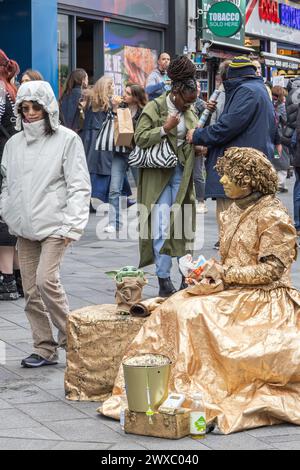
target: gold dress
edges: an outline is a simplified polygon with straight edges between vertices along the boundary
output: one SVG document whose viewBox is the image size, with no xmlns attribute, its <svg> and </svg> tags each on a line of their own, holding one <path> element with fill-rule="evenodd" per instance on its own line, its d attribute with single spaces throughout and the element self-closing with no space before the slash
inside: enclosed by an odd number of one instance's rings
<svg viewBox="0 0 300 470">
<path fill-rule="evenodd" d="M 284 207 L 275 196 L 256 196 L 252 195 L 223 213 L 222 222 L 220 253 L 224 270 L 224 290 L 210 295 L 191 295 L 184 291 L 176 293 L 155 310 L 144 325 L 126 353 L 126 357 L 146 353 L 166 354 L 173 362 L 169 390 L 189 395 L 194 391 L 202 391 L 208 420 L 215 420 L 221 432 L 226 434 L 251 428 L 285 422 L 300 424 L 300 293 L 290 285 L 289 277 L 291 264 L 296 258 L 296 232 Z M 123 385 L 123 376 L 121 368 L 111 397 L 102 406 L 101 413 L 117 419 L 119 415 L 120 396 Z"/>
</svg>

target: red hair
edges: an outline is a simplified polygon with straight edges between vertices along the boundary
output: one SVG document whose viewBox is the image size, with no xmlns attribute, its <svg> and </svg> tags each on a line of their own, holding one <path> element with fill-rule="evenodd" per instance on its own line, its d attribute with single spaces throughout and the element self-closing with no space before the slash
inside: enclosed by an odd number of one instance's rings
<svg viewBox="0 0 300 470">
<path fill-rule="evenodd" d="M 4 83 L 5 87 L 7 91 L 10 95 L 13 100 L 16 100 L 17 89 L 15 85 L 11 83 L 12 78 L 16 76 L 20 72 L 19 65 L 14 60 L 10 60 L 6 55 L 3 50 L 0 49 L 0 78 Z"/>
</svg>

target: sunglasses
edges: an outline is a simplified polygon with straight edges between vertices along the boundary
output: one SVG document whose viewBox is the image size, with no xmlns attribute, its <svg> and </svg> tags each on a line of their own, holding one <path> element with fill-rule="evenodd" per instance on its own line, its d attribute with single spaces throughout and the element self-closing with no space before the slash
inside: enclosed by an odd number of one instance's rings
<svg viewBox="0 0 300 470">
<path fill-rule="evenodd" d="M 31 109 L 35 111 L 39 111 L 43 110 L 43 106 L 38 103 L 33 103 L 32 106 L 21 106 L 21 111 L 25 114 L 30 112 L 31 110 Z"/>
</svg>

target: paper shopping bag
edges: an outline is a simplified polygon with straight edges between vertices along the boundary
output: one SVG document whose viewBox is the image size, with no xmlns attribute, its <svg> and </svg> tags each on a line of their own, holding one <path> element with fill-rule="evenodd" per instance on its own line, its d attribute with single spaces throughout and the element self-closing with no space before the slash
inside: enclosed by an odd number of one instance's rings
<svg viewBox="0 0 300 470">
<path fill-rule="evenodd" d="M 128 108 L 123 109 L 117 109 L 117 115 L 115 121 L 115 128 L 114 135 L 115 145 L 120 147 L 124 146 L 126 147 L 130 147 L 133 139 L 134 133 L 133 123 L 130 111 Z"/>
</svg>

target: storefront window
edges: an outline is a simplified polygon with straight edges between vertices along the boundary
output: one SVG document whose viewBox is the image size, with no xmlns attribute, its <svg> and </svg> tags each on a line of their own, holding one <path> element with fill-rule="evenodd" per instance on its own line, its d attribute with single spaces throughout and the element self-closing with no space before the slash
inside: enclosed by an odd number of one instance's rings
<svg viewBox="0 0 300 470">
<path fill-rule="evenodd" d="M 61 95 L 67 78 L 70 71 L 70 61 L 69 52 L 70 48 L 69 41 L 69 16 L 60 14 L 58 16 L 58 62 L 59 84 L 59 95 Z"/>
<path fill-rule="evenodd" d="M 161 47 L 162 33 L 119 24 L 109 23 L 105 23 L 105 74 L 113 77 L 117 94 L 123 94 L 124 84 L 128 81 L 138 84 L 144 87 L 148 76 L 156 66 L 157 57 Z"/>
<path fill-rule="evenodd" d="M 125 16 L 131 18 L 135 18 L 163 24 L 168 24 L 168 0 L 100 0 L 63 0 L 63 3 L 73 7 L 76 6 L 80 7 L 112 14 Z"/>
<path fill-rule="evenodd" d="M 293 58 L 300 59 L 300 46 L 295 44 L 296 45 L 278 43 L 277 46 L 277 54 L 287 56 Z"/>
</svg>

